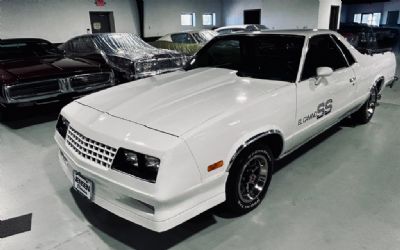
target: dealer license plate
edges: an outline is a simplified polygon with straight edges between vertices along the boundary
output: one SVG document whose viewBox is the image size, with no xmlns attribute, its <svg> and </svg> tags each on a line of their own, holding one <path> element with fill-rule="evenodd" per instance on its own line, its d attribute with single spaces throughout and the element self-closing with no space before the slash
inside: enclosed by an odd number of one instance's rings
<svg viewBox="0 0 400 250">
<path fill-rule="evenodd" d="M 73 174 L 73 188 L 77 191 L 82 195 L 87 198 L 87 199 L 92 200 L 93 195 L 94 185 L 92 181 L 87 178 L 83 176 L 78 172 L 74 171 Z"/>
</svg>

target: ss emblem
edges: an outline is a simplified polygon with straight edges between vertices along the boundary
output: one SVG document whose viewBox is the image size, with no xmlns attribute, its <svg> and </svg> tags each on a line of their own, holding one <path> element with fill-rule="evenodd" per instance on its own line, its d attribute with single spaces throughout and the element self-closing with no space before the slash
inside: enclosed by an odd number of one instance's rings
<svg viewBox="0 0 400 250">
<path fill-rule="evenodd" d="M 332 111 L 333 105 L 332 106 L 333 101 L 332 99 L 328 99 L 325 103 L 320 103 L 317 108 L 317 119 L 319 119 L 328 114 Z"/>
</svg>

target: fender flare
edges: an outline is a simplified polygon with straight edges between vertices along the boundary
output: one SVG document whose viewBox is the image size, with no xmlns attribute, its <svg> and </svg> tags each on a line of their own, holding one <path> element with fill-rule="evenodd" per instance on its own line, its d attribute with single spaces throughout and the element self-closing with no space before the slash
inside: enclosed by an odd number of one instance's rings
<svg viewBox="0 0 400 250">
<path fill-rule="evenodd" d="M 238 143 L 234 145 L 232 152 L 228 155 L 230 155 L 229 160 L 230 158 L 229 163 L 225 171 L 229 172 L 234 162 L 240 153 L 249 146 L 256 141 L 270 135 L 279 135 L 281 138 L 283 143 L 282 148 L 283 150 L 285 146 L 284 136 L 280 129 L 276 128 L 272 128 L 263 132 L 257 132 L 252 134 L 254 135 L 248 135 L 246 138 L 248 139 L 241 139 L 242 143 Z M 281 154 L 284 151 L 282 150 Z"/>
<path fill-rule="evenodd" d="M 378 93 L 380 93 L 383 89 L 385 85 L 385 81 L 384 76 L 380 75 L 379 75 L 375 77 L 374 82 L 371 87 L 378 87 L 377 85 L 381 82 L 382 82 L 379 87 L 378 89 Z"/>
</svg>

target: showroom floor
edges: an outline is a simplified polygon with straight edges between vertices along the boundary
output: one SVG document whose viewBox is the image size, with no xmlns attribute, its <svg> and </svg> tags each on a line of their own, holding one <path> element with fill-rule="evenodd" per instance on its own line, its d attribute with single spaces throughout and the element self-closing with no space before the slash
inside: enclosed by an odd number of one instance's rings
<svg viewBox="0 0 400 250">
<path fill-rule="evenodd" d="M 96 206 L 92 206 L 70 190 L 70 185 L 58 164 L 56 147 L 53 138 L 57 110 L 35 110 L 42 113 L 39 118 L 30 117 L 21 119 L 33 112 L 23 113 L 15 121 L 0 125 L 0 220 L 33 213 L 31 231 L 0 239 L 0 249 L 164 249 L 168 248 L 181 249 L 399 249 L 400 243 L 400 139 L 399 121 L 400 113 L 400 82 L 392 89 L 386 89 L 382 101 L 372 121 L 367 125 L 353 127 L 347 122 L 333 128 L 279 163 L 265 201 L 254 212 L 238 218 L 229 218 L 219 206 L 166 233 L 157 234 L 122 219 Z"/>
</svg>

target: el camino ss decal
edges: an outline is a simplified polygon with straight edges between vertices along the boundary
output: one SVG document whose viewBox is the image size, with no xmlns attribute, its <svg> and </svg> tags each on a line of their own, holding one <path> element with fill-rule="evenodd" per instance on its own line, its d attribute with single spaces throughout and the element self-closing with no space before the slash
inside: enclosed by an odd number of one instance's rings
<svg viewBox="0 0 400 250">
<path fill-rule="evenodd" d="M 319 104 L 316 111 L 298 120 L 298 126 L 299 126 L 315 118 L 318 119 L 322 118 L 323 117 L 331 112 L 333 108 L 333 104 L 332 106 L 333 100 L 331 99 L 326 100 L 328 101 Z"/>
</svg>

